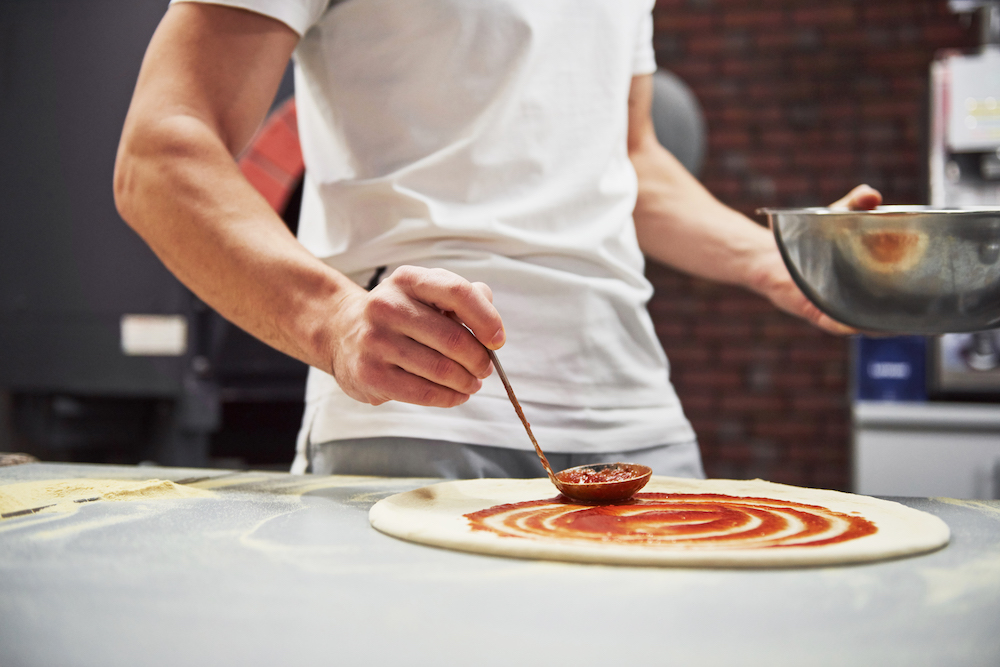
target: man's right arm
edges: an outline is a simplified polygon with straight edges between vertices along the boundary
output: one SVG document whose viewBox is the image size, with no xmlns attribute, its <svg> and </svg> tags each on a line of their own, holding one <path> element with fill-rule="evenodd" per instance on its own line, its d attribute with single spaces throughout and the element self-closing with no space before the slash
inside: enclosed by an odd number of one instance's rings
<svg viewBox="0 0 1000 667">
<path fill-rule="evenodd" d="M 267 203 L 242 176 L 233 157 L 244 149 L 265 116 L 299 35 L 278 21 L 249 11 L 206 4 L 176 3 L 169 8 L 147 49 L 124 128 L 115 167 L 114 192 L 119 212 L 167 266 L 188 287 L 222 315 L 275 348 L 336 376 L 343 389 L 356 400 L 374 404 L 393 400 L 446 407 L 464 402 L 490 371 L 488 356 L 470 332 L 441 313 L 453 310 L 484 344 L 494 348 L 503 344 L 502 322 L 491 303 L 488 288 L 441 270 L 399 269 L 370 294 L 310 254 L 294 237 Z"/>
</svg>

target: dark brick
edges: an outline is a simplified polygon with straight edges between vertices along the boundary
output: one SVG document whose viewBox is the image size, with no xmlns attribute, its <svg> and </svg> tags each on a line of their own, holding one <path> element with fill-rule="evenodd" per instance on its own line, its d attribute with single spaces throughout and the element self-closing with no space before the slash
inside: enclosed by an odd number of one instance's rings
<svg viewBox="0 0 1000 667">
<path fill-rule="evenodd" d="M 783 147 L 792 146 L 797 143 L 797 134 L 789 129 L 776 129 L 766 131 L 761 134 L 761 143 L 774 147 Z"/>
<path fill-rule="evenodd" d="M 844 170 L 849 169 L 855 166 L 857 162 L 857 157 L 853 151 L 835 150 L 827 150 L 818 152 L 799 153 L 794 156 L 794 165 L 801 167 L 817 168 L 825 170 Z"/>
<path fill-rule="evenodd" d="M 782 361 L 787 358 L 785 351 L 779 346 L 758 343 L 750 344 L 744 341 L 737 343 L 729 342 L 721 347 L 718 354 L 718 360 L 723 363 L 732 363 L 737 364 L 751 362 L 764 363 L 762 362 L 773 363 Z"/>
<path fill-rule="evenodd" d="M 856 28 L 852 28 L 847 30 L 837 31 L 828 30 L 823 33 L 823 44 L 828 48 L 842 50 L 853 51 L 862 50 L 869 42 L 866 33 Z"/>
<path fill-rule="evenodd" d="M 786 402 L 782 397 L 775 395 L 754 395 L 738 393 L 733 393 L 722 396 L 720 403 L 721 408 L 726 411 L 757 413 L 779 413 L 786 408 Z"/>
<path fill-rule="evenodd" d="M 720 150 L 745 148 L 749 147 L 751 142 L 749 132 L 732 128 L 731 130 L 719 130 L 711 133 L 709 137 L 709 146 L 713 149 Z"/>
<path fill-rule="evenodd" d="M 722 18 L 722 24 L 727 27 L 732 28 L 738 27 L 742 28 L 773 29 L 785 27 L 788 23 L 788 15 L 780 9 L 757 10 L 733 11 L 725 13 Z"/>
<path fill-rule="evenodd" d="M 922 26 L 921 29 L 923 39 L 929 44 L 938 47 L 953 47 L 957 45 L 970 45 L 976 38 L 972 29 L 951 23 L 936 23 Z"/>
<path fill-rule="evenodd" d="M 750 337 L 754 332 L 753 326 L 745 321 L 714 322 L 706 321 L 694 324 L 693 332 L 696 337 L 704 339 L 715 338 L 713 339 L 730 340 L 736 338 L 743 338 Z"/>
<path fill-rule="evenodd" d="M 711 61 L 685 60 L 681 61 L 668 63 L 669 70 L 675 74 L 691 86 L 695 87 L 697 82 L 701 81 L 714 79 L 717 75 L 717 66 Z M 703 98 L 703 94 L 700 88 L 696 88 L 699 98 Z"/>
<path fill-rule="evenodd" d="M 789 418 L 785 418 L 758 422 L 753 426 L 752 431 L 753 436 L 768 438 L 781 441 L 792 441 L 815 438 L 819 435 L 820 429 L 816 424 L 810 421 L 800 421 Z"/>
<path fill-rule="evenodd" d="M 678 394 L 680 397 L 685 411 L 689 418 L 693 421 L 700 412 L 708 413 L 707 418 L 709 419 L 715 416 L 719 401 L 716 392 L 710 391 L 696 391 L 689 389 L 682 389 L 678 388 Z"/>
<path fill-rule="evenodd" d="M 714 56 L 720 54 L 726 50 L 726 41 L 722 35 L 710 34 L 703 34 L 696 37 L 689 38 L 687 41 L 687 52 L 695 57 L 699 57 Z"/>
<path fill-rule="evenodd" d="M 822 387 L 822 380 L 813 373 L 791 371 L 773 373 L 771 379 L 772 384 L 775 388 L 783 390 L 798 390 Z"/>
<path fill-rule="evenodd" d="M 656 31 L 671 32 L 710 32 L 716 28 L 716 18 L 714 14 L 705 12 L 697 13 L 679 13 L 657 12 L 654 17 L 654 27 Z"/>
<path fill-rule="evenodd" d="M 658 337 L 662 339 L 671 338 L 685 339 L 691 334 L 691 327 L 685 323 L 681 322 L 661 322 L 655 322 L 655 330 Z"/>
<path fill-rule="evenodd" d="M 865 4 L 862 8 L 862 15 L 864 20 L 869 23 L 882 24 L 897 24 L 904 21 L 910 21 L 916 18 L 914 7 L 916 3 L 912 2 L 888 2 L 883 0 L 882 2 L 874 2 Z"/>
<path fill-rule="evenodd" d="M 789 360 L 794 363 L 816 361 L 822 362 L 833 361 L 845 361 L 847 358 L 846 344 L 839 344 L 835 346 L 829 345 L 817 345 L 813 344 L 805 345 L 797 343 L 793 343 L 790 347 L 788 354 Z"/>
<path fill-rule="evenodd" d="M 812 412 L 819 412 L 844 409 L 847 403 L 847 397 L 842 395 L 827 393 L 798 393 L 790 396 L 790 401 L 792 409 L 797 411 Z"/>
<path fill-rule="evenodd" d="M 716 370 L 696 370 L 686 372 L 675 376 L 677 384 L 687 387 L 730 389 L 739 388 L 743 383 L 743 379 L 740 373 L 734 371 Z"/>
<path fill-rule="evenodd" d="M 792 12 L 792 19 L 795 24 L 801 26 L 815 26 L 844 25 L 856 23 L 858 17 L 852 4 L 836 4 L 831 2 L 803 8 L 797 9 Z"/>
<path fill-rule="evenodd" d="M 890 70 L 897 75 L 902 71 L 927 71 L 931 60 L 930 54 L 923 52 L 893 50 L 882 53 L 870 53 L 865 58 L 867 67 L 876 70 L 883 69 Z"/>
<path fill-rule="evenodd" d="M 712 356 L 709 350 L 701 346 L 689 344 L 682 347 L 668 347 L 666 351 L 672 363 L 683 362 L 706 363 L 711 361 Z"/>
</svg>

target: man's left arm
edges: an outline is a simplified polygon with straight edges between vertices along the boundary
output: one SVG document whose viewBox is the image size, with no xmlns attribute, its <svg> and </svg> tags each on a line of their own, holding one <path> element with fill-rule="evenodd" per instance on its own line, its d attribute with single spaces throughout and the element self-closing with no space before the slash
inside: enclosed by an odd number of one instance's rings
<svg viewBox="0 0 1000 667">
<path fill-rule="evenodd" d="M 719 201 L 706 190 L 657 140 L 650 112 L 652 100 L 652 75 L 633 77 L 629 98 L 628 151 L 638 177 L 638 196 L 634 217 L 640 246 L 647 256 L 684 272 L 714 281 L 743 286 L 771 300 L 776 306 L 833 333 L 849 333 L 853 330 L 833 320 L 819 311 L 798 289 L 784 265 L 772 233 Z M 858 209 L 872 208 L 881 202 L 881 194 L 863 184 L 833 205 L 840 207 Z"/>
</svg>

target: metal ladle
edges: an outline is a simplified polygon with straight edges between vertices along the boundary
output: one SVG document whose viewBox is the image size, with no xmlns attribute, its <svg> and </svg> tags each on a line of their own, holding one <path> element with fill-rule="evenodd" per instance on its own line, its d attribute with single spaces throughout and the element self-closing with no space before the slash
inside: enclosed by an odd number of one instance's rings
<svg viewBox="0 0 1000 667">
<path fill-rule="evenodd" d="M 626 500 L 640 490 L 650 479 L 652 471 L 648 466 L 628 463 L 608 463 L 579 466 L 564 470 L 557 474 L 553 473 L 548 461 L 537 442 L 526 419 L 503 369 L 494 351 L 486 347 L 490 358 L 504 386 L 510 400 L 527 433 L 530 440 L 550 480 L 562 494 L 572 500 L 588 503 L 608 503 Z M 607 471 L 614 473 L 615 481 L 570 481 L 573 476 L 583 477 L 598 476 Z"/>
</svg>

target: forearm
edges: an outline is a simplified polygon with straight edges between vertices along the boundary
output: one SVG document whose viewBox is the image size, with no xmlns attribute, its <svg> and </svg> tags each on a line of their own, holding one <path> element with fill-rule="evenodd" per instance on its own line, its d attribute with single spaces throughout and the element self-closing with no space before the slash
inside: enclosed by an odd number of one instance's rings
<svg viewBox="0 0 1000 667">
<path fill-rule="evenodd" d="M 165 264 L 193 292 L 228 319 L 274 347 L 309 364 L 329 371 L 331 341 L 325 340 L 324 319 L 335 313 L 340 295 L 359 287 L 315 258 L 299 244 L 273 210 L 241 174 L 222 138 L 208 124 L 193 116 L 178 114 L 127 123 L 116 164 L 115 198 L 123 218 L 138 232 Z"/>
<path fill-rule="evenodd" d="M 442 270 L 400 267 L 369 293 L 311 255 L 293 236 L 263 198 L 245 181 L 233 158 L 245 146 L 264 117 L 299 36 L 278 20 L 245 10 L 202 3 L 176 3 L 168 9 L 147 50 L 126 121 L 117 158 L 114 189 L 119 212 L 181 281 L 228 319 L 278 349 L 334 375 L 348 396 L 376 405 L 391 400 L 446 407 L 467 401 L 491 370 L 484 344 L 496 348 L 504 343 L 503 323 L 491 302 L 489 288 Z M 463 326 L 444 314 L 453 313 Z"/>
<path fill-rule="evenodd" d="M 831 319 L 816 308 L 797 287 L 787 270 L 770 232 L 717 200 L 671 155 L 657 142 L 651 119 L 652 81 L 649 75 L 634 77 L 629 97 L 629 115 L 628 151 L 638 177 L 638 197 L 634 213 L 637 235 L 641 248 L 646 255 L 689 274 L 720 282 L 744 286 L 766 297 L 780 308 L 805 319 L 830 332 L 849 333 L 853 330 Z M 833 206 L 862 209 L 877 206 L 881 200 L 881 194 L 867 186 L 858 186 Z"/>
<path fill-rule="evenodd" d="M 740 285 L 760 291 L 762 261 L 775 252 L 774 241 L 769 231 L 718 201 L 668 152 L 654 140 L 645 139 L 630 149 L 630 156 L 638 176 L 639 190 L 634 216 L 640 245 L 647 256 L 687 273 L 715 281 Z"/>
</svg>

